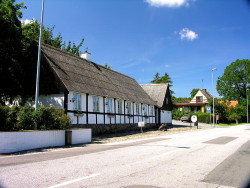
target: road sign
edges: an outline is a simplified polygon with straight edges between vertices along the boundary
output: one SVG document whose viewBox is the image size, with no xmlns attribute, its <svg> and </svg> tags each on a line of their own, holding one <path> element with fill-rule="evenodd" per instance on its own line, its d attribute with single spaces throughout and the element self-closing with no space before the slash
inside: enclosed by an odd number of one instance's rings
<svg viewBox="0 0 250 188">
<path fill-rule="evenodd" d="M 206 113 L 211 113 L 211 107 L 209 105 L 206 110 L 208 112 Z"/>
<path fill-rule="evenodd" d="M 144 127 L 145 125 L 145 123 L 143 122 L 138 122 L 138 127 Z"/>
<path fill-rule="evenodd" d="M 219 115 L 216 115 L 216 120 L 219 120 Z"/>
<path fill-rule="evenodd" d="M 197 122 L 197 116 L 196 115 L 192 115 L 191 117 L 191 121 L 194 123 Z"/>
</svg>

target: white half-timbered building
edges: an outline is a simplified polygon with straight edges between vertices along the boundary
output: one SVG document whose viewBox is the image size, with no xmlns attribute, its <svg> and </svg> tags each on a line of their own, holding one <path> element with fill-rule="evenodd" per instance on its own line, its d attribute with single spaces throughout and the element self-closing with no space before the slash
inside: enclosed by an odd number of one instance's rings
<svg viewBox="0 0 250 188">
<path fill-rule="evenodd" d="M 132 78 L 115 71 L 108 69 L 89 60 L 73 55 L 61 50 L 45 44 L 42 44 L 42 60 L 43 68 L 41 68 L 41 82 L 43 88 L 54 87 L 53 92 L 48 92 L 44 89 L 40 92 L 39 105 L 49 106 L 51 105 L 65 109 L 65 112 L 70 116 L 74 127 L 81 127 L 92 128 L 93 134 L 100 134 L 110 132 L 115 132 L 127 130 L 134 130 L 138 128 L 137 123 L 142 121 L 146 123 L 146 128 L 156 126 L 156 121 L 158 121 L 158 117 L 156 117 L 157 109 L 158 105 L 140 85 Z M 46 79 L 42 77 L 46 74 Z M 85 53 L 85 57 L 89 55 Z"/>
</svg>

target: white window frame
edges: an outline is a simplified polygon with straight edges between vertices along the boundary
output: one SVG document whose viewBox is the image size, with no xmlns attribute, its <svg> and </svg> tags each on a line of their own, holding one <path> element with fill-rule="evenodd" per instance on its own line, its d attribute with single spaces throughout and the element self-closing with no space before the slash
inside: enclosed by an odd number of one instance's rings
<svg viewBox="0 0 250 188">
<path fill-rule="evenodd" d="M 112 103 L 112 99 L 111 98 L 107 98 L 106 100 L 107 112 L 108 113 L 112 113 L 113 111 Z"/>
<path fill-rule="evenodd" d="M 93 112 L 99 112 L 100 110 L 99 101 L 99 97 L 95 96 L 92 96 L 93 108 Z"/>
<path fill-rule="evenodd" d="M 73 110 L 81 110 L 81 94 L 74 93 L 73 95 L 74 101 Z"/>
<path fill-rule="evenodd" d="M 153 117 L 154 113 L 154 107 L 152 106 L 150 106 L 150 115 L 152 115 Z"/>
<path fill-rule="evenodd" d="M 140 105 L 136 103 L 136 115 L 140 115 L 140 108 L 139 110 L 140 106 Z"/>
<path fill-rule="evenodd" d="M 146 116 L 147 116 L 147 105 L 143 105 L 143 115 Z"/>
<path fill-rule="evenodd" d="M 131 109 L 132 103 L 131 102 L 127 102 L 126 109 L 127 107 L 127 114 L 131 114 L 132 110 Z"/>
<path fill-rule="evenodd" d="M 120 100 L 117 101 L 118 105 L 118 114 L 122 114 L 122 101 Z"/>
</svg>

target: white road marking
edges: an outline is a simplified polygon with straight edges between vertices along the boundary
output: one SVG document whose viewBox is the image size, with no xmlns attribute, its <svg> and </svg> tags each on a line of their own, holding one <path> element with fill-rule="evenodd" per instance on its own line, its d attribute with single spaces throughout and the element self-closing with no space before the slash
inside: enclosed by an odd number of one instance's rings
<svg viewBox="0 0 250 188">
<path fill-rule="evenodd" d="M 89 176 L 86 176 L 79 178 L 73 180 L 58 184 L 48 187 L 49 188 L 55 188 L 63 186 L 77 182 L 83 180 L 94 177 L 100 175 L 98 172 L 97 174 L 93 174 Z"/>
</svg>

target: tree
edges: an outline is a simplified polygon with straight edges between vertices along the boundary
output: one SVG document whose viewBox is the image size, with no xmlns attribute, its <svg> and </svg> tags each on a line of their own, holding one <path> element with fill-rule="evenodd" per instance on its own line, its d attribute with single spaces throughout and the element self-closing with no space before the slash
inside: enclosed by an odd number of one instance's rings
<svg viewBox="0 0 250 188">
<path fill-rule="evenodd" d="M 190 93 L 191 97 L 191 99 L 196 95 L 199 90 L 198 88 L 194 88 Z"/>
<path fill-rule="evenodd" d="M 215 97 L 214 102 L 215 115 L 219 115 L 219 119 L 221 123 L 222 122 L 227 123 L 229 110 L 228 109 L 227 111 L 228 107 L 225 102 L 220 103 L 217 101 L 220 101 L 216 98 Z M 213 110 L 213 101 L 211 98 L 209 101 L 209 107 L 210 105 Z"/>
<path fill-rule="evenodd" d="M 160 74 L 157 72 L 152 81 L 150 82 L 156 84 L 163 83 L 167 83 L 169 84 L 169 88 L 173 86 L 172 83 L 174 82 L 172 82 L 170 77 L 166 72 L 164 76 L 160 77 Z M 171 90 L 170 89 L 170 94 L 172 95 L 175 93 Z"/>
<path fill-rule="evenodd" d="M 185 102 L 190 101 L 190 98 L 186 97 L 177 97 L 177 98 L 173 96 L 172 95 L 172 99 L 174 103 L 187 103 Z"/>
<path fill-rule="evenodd" d="M 35 90 L 34 91 L 36 76 L 36 72 L 37 50 L 38 49 L 37 44 L 33 41 L 39 39 L 39 35 L 40 25 L 37 20 L 32 20 L 28 25 L 22 25 L 20 20 L 18 20 L 22 18 L 22 12 L 20 11 L 22 8 L 26 8 L 23 3 L 16 4 L 14 0 L 0 0 L 0 70 L 0 104 L 5 104 L 6 99 L 10 102 L 18 96 L 20 96 L 22 100 L 28 97 L 27 96 L 33 95 Z M 51 28 L 47 27 L 43 27 L 42 38 L 42 42 L 53 46 L 59 48 L 68 52 L 79 56 L 80 52 L 79 49 L 82 45 L 84 40 L 83 38 L 78 46 L 73 42 L 73 46 L 69 40 L 67 48 L 65 42 L 62 41 L 62 37 L 60 33 L 54 38 L 53 32 L 55 25 Z M 49 72 L 47 68 L 45 72 Z"/>
<path fill-rule="evenodd" d="M 160 77 L 158 71 L 151 82 L 152 83 L 160 83 Z"/>
<path fill-rule="evenodd" d="M 250 67 L 250 60 L 246 59 L 242 59 L 242 60 L 237 59 L 236 61 L 231 63 L 230 65 L 226 67 L 222 76 L 218 77 L 217 84 L 216 88 L 220 96 L 223 96 L 224 100 L 237 100 L 241 102 L 245 100 L 246 98 L 246 89 L 249 88 Z"/>
<path fill-rule="evenodd" d="M 68 41 L 68 43 L 66 47 L 66 43 L 62 41 L 62 37 L 60 32 L 57 37 L 54 37 L 53 31 L 55 27 L 54 25 L 52 28 L 51 28 L 43 26 L 42 35 L 42 42 L 63 50 L 75 55 L 79 56 L 80 54 L 80 47 L 83 45 L 84 39 L 83 37 L 81 41 L 77 46 L 74 41 L 73 43 L 73 45 L 71 41 Z M 40 28 L 40 24 L 37 20 L 33 19 L 30 23 L 22 26 L 22 28 L 23 40 L 22 40 L 24 48 L 24 51 L 26 51 L 33 42 L 34 40 L 38 41 L 39 40 Z"/>
<path fill-rule="evenodd" d="M 20 71 L 20 66 L 19 62 L 22 58 L 22 51 L 19 49 L 22 49 L 22 42 L 21 44 L 22 36 L 21 23 L 19 19 L 22 18 L 22 13 L 19 9 L 26 8 L 23 3 L 18 4 L 13 0 L 0 0 L 0 59 L 0 103 L 4 103 L 3 101 L 7 98 L 12 98 L 20 89 L 20 83 L 19 79 Z"/>
<path fill-rule="evenodd" d="M 170 87 L 172 86 L 172 82 L 170 77 L 166 72 L 164 76 L 160 77 L 160 73 L 159 75 L 158 71 L 151 82 L 152 83 L 158 84 L 159 83 L 168 83 Z"/>
</svg>

